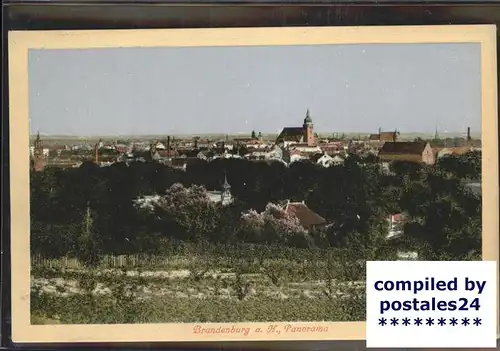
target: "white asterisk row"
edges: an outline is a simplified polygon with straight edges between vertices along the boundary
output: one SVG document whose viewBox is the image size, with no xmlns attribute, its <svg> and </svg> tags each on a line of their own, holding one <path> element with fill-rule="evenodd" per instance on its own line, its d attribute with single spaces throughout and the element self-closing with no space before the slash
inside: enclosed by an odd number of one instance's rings
<svg viewBox="0 0 500 351">
<path fill-rule="evenodd" d="M 412 325 L 419 326 L 435 326 L 433 325 L 442 326 L 448 325 L 453 326 L 478 326 L 482 325 L 482 319 L 477 317 L 475 318 L 469 318 L 465 317 L 461 318 L 442 318 L 431 318 L 433 317 L 425 318 L 407 318 L 409 317 L 397 318 L 396 317 L 390 318 L 382 317 L 378 319 L 378 325 L 383 326 L 408 326 Z"/>
</svg>

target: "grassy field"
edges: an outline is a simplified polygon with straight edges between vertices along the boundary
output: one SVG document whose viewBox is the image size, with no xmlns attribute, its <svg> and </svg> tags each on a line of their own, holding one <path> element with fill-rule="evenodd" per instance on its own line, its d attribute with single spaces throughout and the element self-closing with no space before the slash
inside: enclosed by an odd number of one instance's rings
<svg viewBox="0 0 500 351">
<path fill-rule="evenodd" d="M 220 258 L 207 261 L 199 258 L 177 257 L 167 261 L 157 259 L 158 264 L 146 266 L 139 261 L 130 258 L 118 262 L 129 262 L 118 268 L 109 268 L 104 264 L 93 269 L 79 268 L 69 260 L 34 260 L 31 282 L 32 290 L 31 296 L 32 324 L 150 323 L 191 322 L 291 321 L 351 321 L 364 320 L 365 305 L 364 290 L 364 264 L 360 262 L 348 264 L 337 261 L 320 261 L 281 259 L 272 259 L 251 263 L 247 261 L 237 262 Z M 147 262 L 154 262 L 154 258 L 147 258 Z"/>
</svg>

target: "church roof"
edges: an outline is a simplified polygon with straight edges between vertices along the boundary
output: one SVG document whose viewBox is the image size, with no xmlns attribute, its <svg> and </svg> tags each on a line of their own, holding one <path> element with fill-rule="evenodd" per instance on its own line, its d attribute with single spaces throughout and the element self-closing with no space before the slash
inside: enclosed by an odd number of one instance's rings
<svg viewBox="0 0 500 351">
<path fill-rule="evenodd" d="M 304 129 L 301 127 L 285 127 L 280 134 L 277 139 L 277 140 L 282 141 L 291 141 L 300 142 L 302 139 L 304 135 Z"/>
</svg>

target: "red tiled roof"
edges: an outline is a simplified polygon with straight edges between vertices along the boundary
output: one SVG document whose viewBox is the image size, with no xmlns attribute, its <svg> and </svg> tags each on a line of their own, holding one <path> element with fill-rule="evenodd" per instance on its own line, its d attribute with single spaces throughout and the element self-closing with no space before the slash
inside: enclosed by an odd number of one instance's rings
<svg viewBox="0 0 500 351">
<path fill-rule="evenodd" d="M 388 154 L 404 154 L 421 155 L 423 152 L 427 144 L 426 142 L 412 141 L 414 142 L 386 142 L 379 151 L 379 155 Z"/>
<path fill-rule="evenodd" d="M 394 222 L 399 222 L 403 220 L 404 218 L 404 216 L 400 213 L 396 214 L 394 214 L 390 216 L 391 220 Z"/>
<path fill-rule="evenodd" d="M 308 228 L 312 226 L 317 225 L 325 224 L 326 220 L 322 217 L 313 211 L 308 208 L 304 203 L 288 203 L 285 209 L 286 213 L 293 213 L 299 220 L 301 224 L 304 228 Z"/>
<path fill-rule="evenodd" d="M 393 141 L 394 139 L 394 132 L 381 132 L 380 135 L 380 141 Z"/>
<path fill-rule="evenodd" d="M 461 155 L 465 154 L 470 151 L 471 151 L 471 148 L 469 146 L 465 146 L 463 147 L 456 147 L 448 148 L 448 150 L 450 150 L 452 154 L 460 156 Z"/>
<path fill-rule="evenodd" d="M 394 139 L 394 132 L 382 132 L 378 134 L 372 134 L 369 136 L 369 140 L 382 141 L 393 141 Z"/>
</svg>

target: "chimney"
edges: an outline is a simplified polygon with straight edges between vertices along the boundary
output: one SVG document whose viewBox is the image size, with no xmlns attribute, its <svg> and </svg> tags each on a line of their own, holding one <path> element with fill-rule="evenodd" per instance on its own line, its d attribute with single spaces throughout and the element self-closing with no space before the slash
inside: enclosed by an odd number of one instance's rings
<svg viewBox="0 0 500 351">
<path fill-rule="evenodd" d="M 196 136 L 194 139 L 194 149 L 198 149 L 198 139 Z"/>
<path fill-rule="evenodd" d="M 469 126 L 467 129 L 467 141 L 470 142 L 471 140 L 471 129 Z"/>
<path fill-rule="evenodd" d="M 166 144 L 167 152 L 167 157 L 170 157 L 170 146 L 171 142 L 170 141 L 170 136 L 167 136 L 167 146 Z"/>
<path fill-rule="evenodd" d="M 95 163 L 98 164 L 99 164 L 99 150 L 101 145 L 100 145 L 102 141 L 100 138 L 99 141 L 95 144 L 94 148 L 95 156 Z"/>
</svg>

